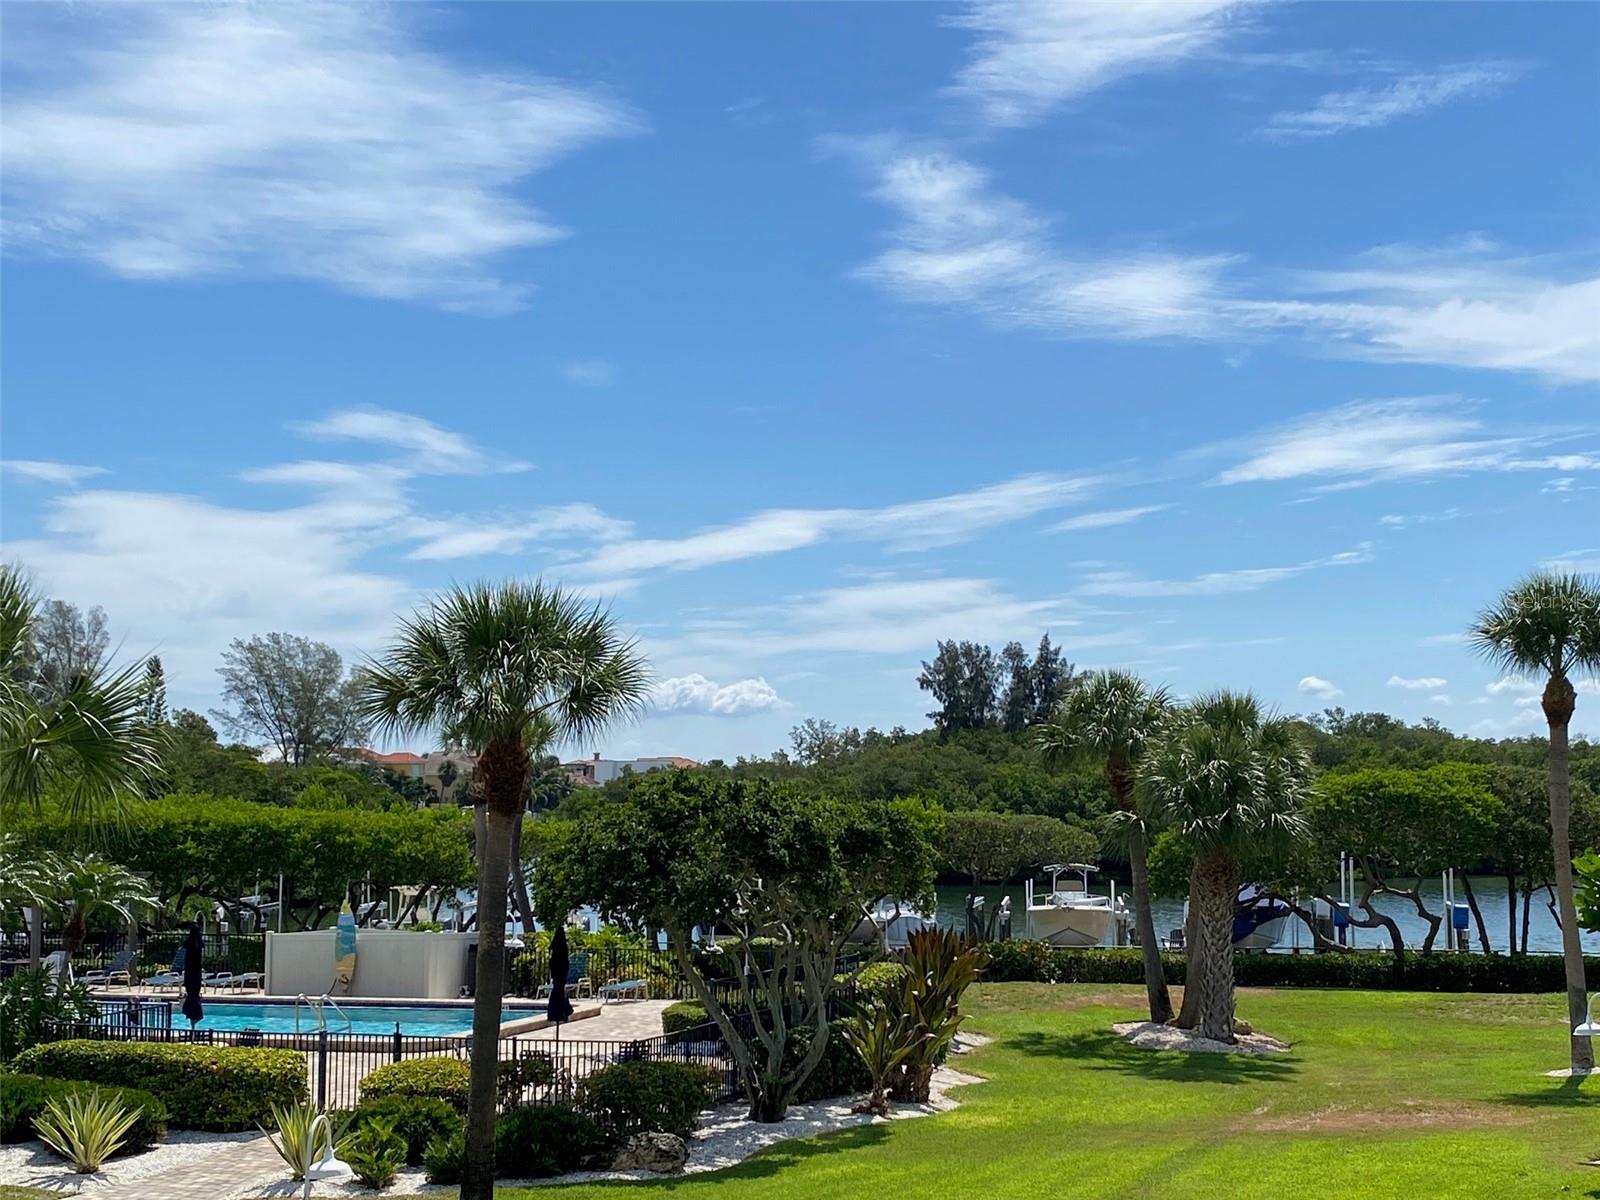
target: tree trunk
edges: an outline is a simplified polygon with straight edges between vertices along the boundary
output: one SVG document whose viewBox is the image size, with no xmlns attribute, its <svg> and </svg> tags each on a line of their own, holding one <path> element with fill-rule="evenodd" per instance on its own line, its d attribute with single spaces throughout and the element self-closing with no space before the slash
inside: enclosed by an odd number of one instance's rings
<svg viewBox="0 0 1600 1200">
<path fill-rule="evenodd" d="M 1185 980 L 1180 1012 L 1170 1023 L 1182 1028 L 1193 1028 L 1198 1016 L 1199 983 L 1204 971 L 1204 964 L 1197 958 L 1198 924 L 1198 910 L 1194 900 L 1196 894 L 1198 863 L 1191 870 L 1189 894 L 1190 900 L 1184 921 Z"/>
<path fill-rule="evenodd" d="M 466 1134 L 460 1200 L 492 1200 L 495 1180 L 495 1126 L 498 1077 L 498 1057 L 505 964 L 505 932 L 508 878 L 513 838 L 526 782 L 528 754 L 520 739 L 504 739 L 485 746 L 478 766 L 485 800 L 481 839 L 477 847 L 479 870 L 477 906 L 478 936 Z"/>
<path fill-rule="evenodd" d="M 1478 903 L 1470 882 L 1470 877 L 1463 871 L 1461 877 L 1467 902 L 1474 919 L 1482 948 L 1482 952 L 1486 955 L 1494 954 L 1485 919 Z"/>
<path fill-rule="evenodd" d="M 1507 873 L 1506 877 L 1508 908 L 1508 946 L 1510 955 L 1519 953 L 1519 948 L 1517 934 L 1517 893 L 1515 876 Z"/>
<path fill-rule="evenodd" d="M 1195 914 L 1195 945 L 1190 953 L 1191 977 L 1186 988 L 1186 1008 L 1190 992 L 1194 994 L 1194 1024 L 1187 1026 L 1203 1037 L 1229 1043 L 1234 1041 L 1233 1027 L 1234 1011 L 1233 926 L 1238 886 L 1238 867 L 1228 854 L 1211 854 L 1197 861 L 1192 878 L 1191 909 Z"/>
<path fill-rule="evenodd" d="M 1570 805 L 1568 726 L 1576 698 L 1570 681 L 1563 677 L 1551 677 L 1542 699 L 1550 730 L 1549 795 L 1556 893 L 1561 927 L 1569 1015 L 1568 1030 L 1587 1021 L 1587 1002 L 1585 968 L 1575 903 L 1569 827 Z M 1570 1036 L 1570 1065 L 1574 1072 L 1594 1070 L 1594 1056 L 1591 1039 Z"/>
<path fill-rule="evenodd" d="M 1146 843 L 1142 826 L 1135 825 L 1131 833 L 1128 846 L 1132 879 L 1135 924 L 1140 943 L 1150 1021 L 1162 1025 L 1172 1018 L 1172 1006 L 1153 920 Z"/>
<path fill-rule="evenodd" d="M 534 934 L 534 918 L 526 876 L 521 857 L 522 831 L 526 813 L 519 809 L 513 827 L 510 862 L 510 887 L 525 938 Z"/>
</svg>

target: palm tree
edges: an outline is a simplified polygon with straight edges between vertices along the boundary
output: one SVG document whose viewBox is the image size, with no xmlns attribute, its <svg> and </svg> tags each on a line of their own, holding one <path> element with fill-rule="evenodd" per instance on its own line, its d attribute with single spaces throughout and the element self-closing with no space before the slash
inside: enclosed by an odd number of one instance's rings
<svg viewBox="0 0 1600 1200">
<path fill-rule="evenodd" d="M 55 907 L 62 920 L 62 948 L 69 957 L 83 947 L 90 919 L 102 913 L 108 913 L 131 925 L 142 915 L 157 908 L 157 899 L 145 880 L 122 866 L 95 854 L 54 856 L 52 889 Z"/>
<path fill-rule="evenodd" d="M 1574 896 L 1570 835 L 1569 726 L 1575 707 L 1574 671 L 1600 671 L 1600 583 L 1578 574 L 1536 572 L 1503 594 L 1496 604 L 1479 615 L 1468 634 L 1479 650 L 1506 673 L 1545 679 L 1541 703 L 1549 729 L 1549 806 L 1557 899 L 1562 933 L 1569 1011 L 1569 1029 L 1586 1021 L 1586 981 Z M 1594 1070 L 1594 1054 L 1590 1038 L 1570 1038 L 1570 1064 L 1574 1073 Z"/>
<path fill-rule="evenodd" d="M 1172 712 L 1146 751 L 1137 779 L 1146 818 L 1170 827 L 1194 855 L 1190 885 L 1193 937 L 1189 944 L 1184 1008 L 1176 1023 L 1220 1042 L 1234 1041 L 1233 921 L 1243 859 L 1259 861 L 1288 850 L 1304 828 L 1298 811 L 1310 784 L 1310 762 L 1289 721 L 1267 715 L 1253 696 L 1223 690 L 1199 698 Z"/>
<path fill-rule="evenodd" d="M 362 678 L 362 713 L 378 730 L 395 734 L 433 731 L 478 755 L 473 784 L 475 802 L 484 809 L 479 855 L 478 944 L 466 1150 L 461 1200 L 490 1200 L 494 1176 L 494 1126 L 508 881 L 514 836 L 525 807 L 530 761 L 552 741 L 587 739 L 609 724 L 640 711 L 648 690 L 647 669 L 633 642 L 622 636 L 606 611 L 552 585 L 510 581 L 455 588 L 403 623 L 386 657 L 369 664 Z"/>
<path fill-rule="evenodd" d="M 1141 756 L 1170 708 L 1166 689 L 1150 690 L 1138 676 L 1127 671 L 1102 670 L 1086 678 L 1069 691 L 1053 714 L 1036 729 L 1037 745 L 1049 756 L 1099 759 L 1125 834 L 1132 878 L 1136 932 L 1140 942 L 1151 1021 L 1164 1024 L 1173 1014 L 1152 915 L 1148 863 L 1148 833 L 1135 805 L 1135 779 Z"/>
</svg>

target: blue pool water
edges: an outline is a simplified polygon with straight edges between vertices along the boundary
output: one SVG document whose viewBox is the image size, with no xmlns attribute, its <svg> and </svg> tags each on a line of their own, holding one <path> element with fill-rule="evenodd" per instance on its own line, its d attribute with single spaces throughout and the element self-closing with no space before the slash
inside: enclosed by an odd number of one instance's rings
<svg viewBox="0 0 1600 1200">
<path fill-rule="evenodd" d="M 348 1005 L 340 1007 L 350 1020 L 349 1032 L 360 1034 L 392 1034 L 398 1022 L 402 1034 L 408 1036 L 442 1036 L 470 1033 L 473 1015 L 470 1007 Z M 228 1031 L 255 1029 L 267 1033 L 293 1033 L 295 1029 L 295 1007 L 290 1004 L 269 1004 L 207 1001 L 199 1028 L 203 1030 Z M 331 1006 L 326 1009 L 328 1029 L 336 1035 L 347 1031 L 343 1018 Z M 302 1005 L 299 1011 L 301 1032 L 316 1031 L 316 1017 Z M 508 1009 L 502 1018 L 508 1021 L 538 1015 L 528 1009 Z M 174 1013 L 174 1025 L 185 1024 L 184 1019 Z"/>
</svg>

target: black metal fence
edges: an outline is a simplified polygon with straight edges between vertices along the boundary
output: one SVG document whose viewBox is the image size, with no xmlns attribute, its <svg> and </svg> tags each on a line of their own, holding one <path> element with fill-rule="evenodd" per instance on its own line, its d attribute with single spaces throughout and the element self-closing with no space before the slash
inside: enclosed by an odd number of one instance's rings
<svg viewBox="0 0 1600 1200">
<path fill-rule="evenodd" d="M 263 934 L 225 933 L 206 933 L 202 935 L 204 969 L 208 972 L 264 971 L 265 939 Z M 141 976 L 150 975 L 171 967 L 188 934 L 184 929 L 146 932 L 138 939 L 135 971 Z M 80 974 L 92 970 L 109 968 L 118 955 L 131 948 L 126 933 L 91 933 L 72 957 L 74 971 Z M 22 932 L 4 935 L 0 943 L 0 961 L 11 963 L 26 962 L 29 952 L 28 934 Z M 42 954 L 65 949 L 60 932 L 48 931 L 43 935 Z"/>
<path fill-rule="evenodd" d="M 324 1029 L 300 1033 L 251 1030 L 211 1031 L 124 1022 L 104 1024 L 50 1024 L 44 1041 L 74 1038 L 280 1049 L 301 1053 L 306 1060 L 308 1093 L 322 1108 L 349 1109 L 360 1101 L 362 1080 L 382 1066 L 418 1058 L 445 1057 L 467 1062 L 473 1041 L 467 1036 L 414 1036 L 401 1033 L 357 1034 Z M 716 1071 L 720 1081 L 718 1099 L 730 1099 L 742 1094 L 736 1066 L 714 1024 L 665 1036 L 628 1040 L 601 1040 L 555 1036 L 550 1032 L 499 1039 L 500 1109 L 568 1102 L 581 1079 L 607 1066 L 627 1061 L 671 1061 L 702 1065 Z"/>
</svg>

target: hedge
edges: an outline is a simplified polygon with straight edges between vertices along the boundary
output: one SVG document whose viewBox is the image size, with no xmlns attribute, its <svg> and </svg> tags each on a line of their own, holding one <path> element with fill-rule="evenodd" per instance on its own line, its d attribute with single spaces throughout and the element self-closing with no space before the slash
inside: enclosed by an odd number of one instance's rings
<svg viewBox="0 0 1600 1200">
<path fill-rule="evenodd" d="M 622 1061 L 602 1068 L 581 1079 L 576 1092 L 576 1107 L 595 1121 L 609 1135 L 622 1142 L 635 1133 L 665 1132 L 686 1138 L 697 1126 L 699 1113 L 712 1103 L 720 1084 L 720 1073 L 711 1068 L 695 1064 L 661 1061 Z"/>
<path fill-rule="evenodd" d="M 447 1056 L 433 1056 L 405 1060 L 380 1067 L 369 1074 L 360 1083 L 360 1094 L 362 1103 L 391 1096 L 427 1097 L 443 1101 L 463 1114 L 467 1109 L 470 1069 L 467 1061 Z"/>
<path fill-rule="evenodd" d="M 286 1049 L 242 1048 L 188 1044 L 80 1039 L 43 1044 L 21 1053 L 12 1065 L 19 1072 L 146 1090 L 165 1105 L 174 1128 L 211 1131 L 240 1131 L 272 1123 L 271 1108 L 307 1101 L 307 1064 L 302 1054 Z"/>
<path fill-rule="evenodd" d="M 0 1144 L 9 1144 L 35 1138 L 34 1119 L 45 1111 L 48 1101 L 76 1092 L 95 1090 L 97 1085 L 84 1082 L 10 1073 L 0 1075 Z M 138 1117 L 126 1136 L 117 1156 L 140 1152 L 151 1147 L 165 1135 L 168 1119 L 168 1109 L 158 1098 L 148 1092 L 132 1088 L 105 1088 L 106 1092 L 126 1107 L 136 1112 Z"/>
<path fill-rule="evenodd" d="M 603 1166 L 613 1140 L 594 1118 L 565 1105 L 550 1105 L 511 1110 L 497 1120 L 495 1134 L 495 1164 L 497 1177 L 514 1179 L 551 1177 L 588 1167 Z"/>
<path fill-rule="evenodd" d="M 364 1101 L 355 1109 L 351 1117 L 351 1129 L 358 1129 L 375 1118 L 392 1120 L 395 1130 L 407 1143 L 406 1163 L 413 1167 L 422 1166 L 428 1144 L 437 1136 L 449 1137 L 464 1130 L 463 1118 L 451 1104 L 429 1096 L 391 1095 Z"/>
<path fill-rule="evenodd" d="M 1239 986 L 1308 987 L 1346 987 L 1382 990 L 1513 993 L 1560 992 L 1566 990 L 1563 963 L 1559 955 L 1489 955 L 1456 952 L 1410 953 L 1397 960 L 1389 951 L 1290 953 L 1238 953 L 1234 960 L 1235 980 Z M 985 982 L 1143 983 L 1142 959 L 1139 949 L 1059 949 L 1033 940 L 990 944 L 990 961 L 983 974 Z M 1162 958 L 1168 983 L 1181 985 L 1185 978 L 1185 959 L 1181 953 L 1163 952 Z M 1586 958 L 1588 976 L 1600 979 L 1600 956 Z"/>
<path fill-rule="evenodd" d="M 689 1031 L 709 1023 L 711 1019 L 703 1005 L 696 1001 L 687 1000 L 674 1003 L 664 1009 L 661 1016 L 664 1034 L 673 1042 L 684 1040 L 682 1035 Z M 718 1031 L 714 1036 L 719 1039 L 721 1035 Z"/>
</svg>

